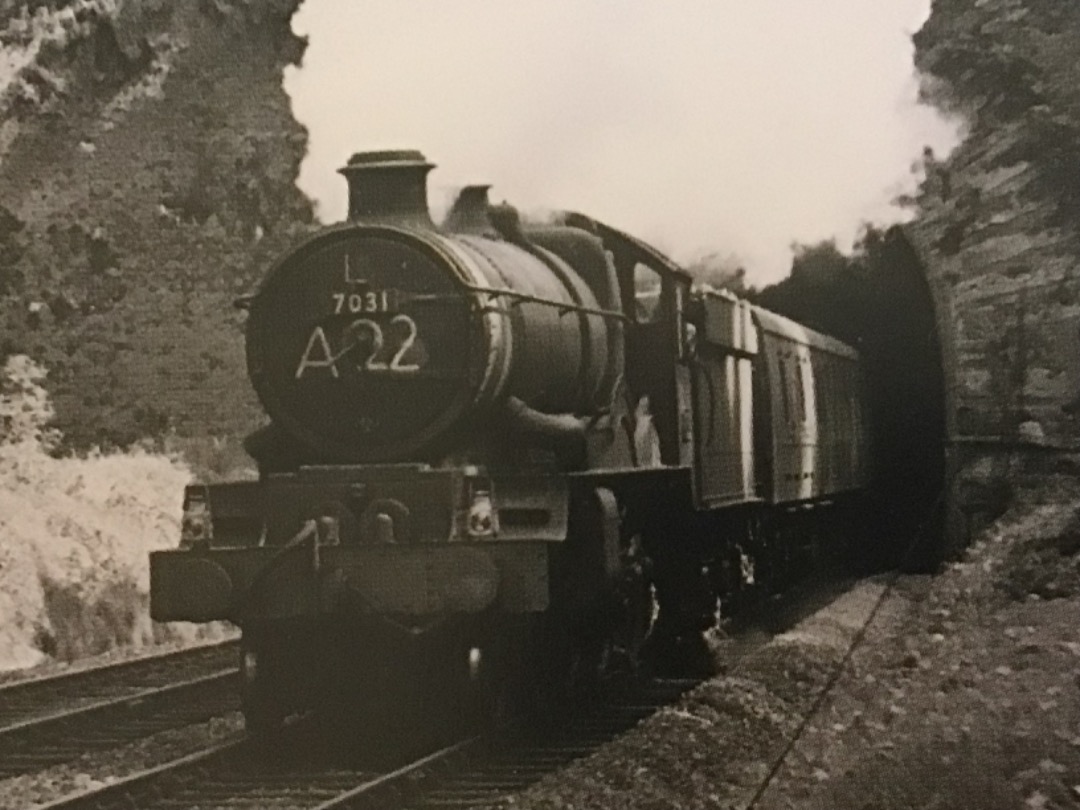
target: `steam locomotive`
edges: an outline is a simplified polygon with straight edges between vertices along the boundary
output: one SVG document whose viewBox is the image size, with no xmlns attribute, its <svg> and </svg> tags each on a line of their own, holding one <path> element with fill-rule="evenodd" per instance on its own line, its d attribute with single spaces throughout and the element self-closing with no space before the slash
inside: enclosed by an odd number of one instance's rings
<svg viewBox="0 0 1080 810">
<path fill-rule="evenodd" d="M 644 242 L 587 216 L 567 213 L 529 224 L 511 206 L 490 204 L 486 185 L 464 188 L 441 225 L 432 223 L 425 194 L 430 163 L 416 150 L 356 153 L 342 170 L 349 187 L 349 220 L 322 230 L 283 257 L 242 305 L 248 309 L 246 344 L 250 379 L 271 421 L 245 443 L 259 467 L 259 480 L 187 487 L 179 548 L 151 554 L 151 612 L 156 621 L 232 621 L 242 627 L 244 710 L 251 728 L 271 727 L 292 711 L 322 705 L 331 715 L 347 702 L 410 684 L 443 701 L 447 684 L 479 681 L 500 690 L 525 682 L 566 685 L 611 668 L 635 668 L 649 650 L 671 650 L 699 634 L 747 591 L 797 565 L 802 547 L 842 520 L 868 482 L 867 434 L 858 355 L 851 347 L 721 291 L 697 287 L 685 271 Z"/>
</svg>

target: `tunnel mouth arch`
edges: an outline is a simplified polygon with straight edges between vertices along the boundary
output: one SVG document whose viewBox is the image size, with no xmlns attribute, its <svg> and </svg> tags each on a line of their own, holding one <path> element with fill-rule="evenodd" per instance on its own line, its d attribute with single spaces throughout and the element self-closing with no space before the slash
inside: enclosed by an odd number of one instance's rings
<svg viewBox="0 0 1080 810">
<path fill-rule="evenodd" d="M 948 408 L 946 398 L 946 361 L 939 329 L 939 315 L 922 260 L 900 227 L 887 230 L 877 260 L 880 276 L 871 299 L 872 326 L 864 337 L 868 394 L 873 421 L 871 427 L 874 470 L 873 508 L 877 510 L 876 529 L 889 534 L 901 566 L 917 570 L 935 568 L 950 550 L 945 531 L 948 490 L 947 486 Z"/>
<path fill-rule="evenodd" d="M 872 481 L 866 500 L 871 564 L 924 572 L 935 569 L 951 551 L 946 535 L 948 456 L 947 356 L 939 333 L 940 317 L 923 261 L 901 226 L 886 229 L 867 228 L 852 255 L 844 255 L 829 242 L 797 252 L 791 276 L 755 296 L 759 304 L 850 344 L 859 350 L 864 367 L 864 394 L 869 408 Z"/>
</svg>

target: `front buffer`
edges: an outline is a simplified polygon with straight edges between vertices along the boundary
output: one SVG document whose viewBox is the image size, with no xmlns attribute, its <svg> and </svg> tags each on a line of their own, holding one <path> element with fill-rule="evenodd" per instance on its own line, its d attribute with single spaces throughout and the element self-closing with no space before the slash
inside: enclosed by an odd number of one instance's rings
<svg viewBox="0 0 1080 810">
<path fill-rule="evenodd" d="M 513 614 L 543 612 L 549 605 L 549 546 L 567 538 L 568 498 L 565 482 L 552 477 L 508 478 L 496 481 L 474 468 L 432 469 L 422 465 L 382 465 L 358 467 L 304 467 L 295 473 L 269 476 L 265 481 L 189 487 L 185 496 L 183 539 L 180 549 L 151 553 L 151 616 L 158 621 L 231 621 L 238 624 L 337 617 L 388 621 L 417 630 L 431 620 L 494 610 Z"/>
</svg>

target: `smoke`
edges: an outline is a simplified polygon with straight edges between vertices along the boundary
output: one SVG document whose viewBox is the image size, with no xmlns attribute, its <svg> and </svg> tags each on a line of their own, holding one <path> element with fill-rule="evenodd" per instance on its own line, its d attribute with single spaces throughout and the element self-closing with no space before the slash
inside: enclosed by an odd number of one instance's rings
<svg viewBox="0 0 1080 810">
<path fill-rule="evenodd" d="M 341 219 L 345 209 L 345 184 L 335 172 L 353 151 L 372 148 L 419 148 L 440 167 L 432 174 L 433 198 L 443 199 L 450 188 L 476 182 L 493 183 L 493 196 L 527 209 L 577 209 L 655 242 L 678 259 L 715 252 L 737 255 L 757 283 L 787 275 L 793 243 L 834 238 L 847 245 L 865 220 L 894 221 L 903 215 L 891 201 L 915 185 L 912 167 L 927 144 L 941 157 L 956 143 L 956 127 L 918 103 L 911 36 L 928 14 L 929 0 L 819 0 L 813 3 L 778 0 L 660 3 L 563 0 L 421 2 L 417 0 L 368 0 L 356 3 L 308 0 L 293 20 L 294 30 L 310 39 L 304 63 L 285 75 L 295 114 L 311 135 L 299 182 L 326 222 Z"/>
</svg>

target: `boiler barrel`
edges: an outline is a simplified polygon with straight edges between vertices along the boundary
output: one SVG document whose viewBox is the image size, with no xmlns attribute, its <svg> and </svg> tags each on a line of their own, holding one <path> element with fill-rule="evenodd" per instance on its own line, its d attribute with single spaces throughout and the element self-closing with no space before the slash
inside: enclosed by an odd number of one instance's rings
<svg viewBox="0 0 1080 810">
<path fill-rule="evenodd" d="M 612 333 L 593 292 L 572 267 L 541 248 L 482 236 L 450 235 L 423 228 L 394 225 L 347 224 L 314 237 L 276 264 L 251 302 L 247 333 L 248 367 L 255 389 L 272 420 L 323 459 L 357 462 L 421 459 L 430 448 L 450 446 L 472 416 L 492 413 L 510 396 L 543 413 L 592 414 L 602 403 Z"/>
</svg>

